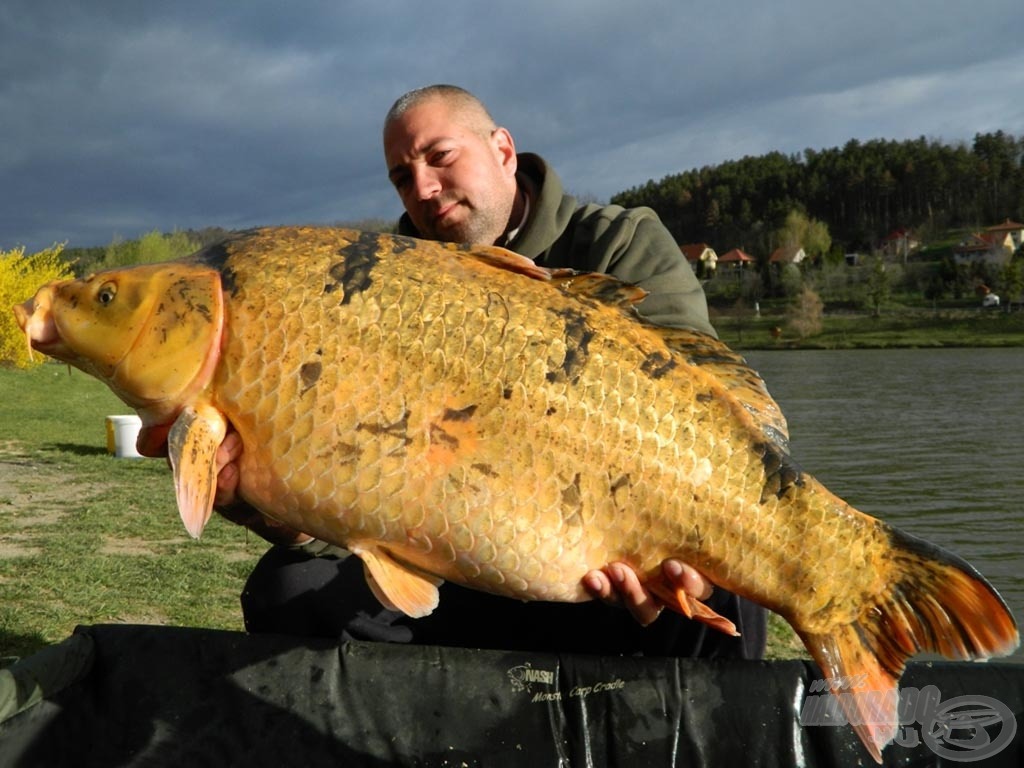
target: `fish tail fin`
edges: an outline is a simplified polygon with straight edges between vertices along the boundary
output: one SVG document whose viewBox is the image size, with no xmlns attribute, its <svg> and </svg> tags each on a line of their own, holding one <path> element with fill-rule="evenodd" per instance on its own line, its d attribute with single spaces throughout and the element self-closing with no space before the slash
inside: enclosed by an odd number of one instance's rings
<svg viewBox="0 0 1024 768">
<path fill-rule="evenodd" d="M 881 749 L 896 736 L 898 699 L 897 682 L 909 658 L 917 652 L 934 652 L 952 659 L 977 659 L 1010 654 L 1020 642 L 1016 623 L 1000 596 L 970 564 L 947 551 L 895 529 L 890 529 L 893 547 L 890 555 L 895 576 L 886 590 L 865 606 L 858 620 L 825 634 L 798 632 L 836 693 L 845 716 L 875 760 L 881 763 Z"/>
</svg>

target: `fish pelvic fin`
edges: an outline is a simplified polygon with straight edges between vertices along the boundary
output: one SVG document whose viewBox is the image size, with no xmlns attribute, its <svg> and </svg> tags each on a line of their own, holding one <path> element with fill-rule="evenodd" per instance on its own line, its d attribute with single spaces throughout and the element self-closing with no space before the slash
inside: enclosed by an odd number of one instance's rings
<svg viewBox="0 0 1024 768">
<path fill-rule="evenodd" d="M 1020 644 L 1017 624 L 999 595 L 970 564 L 950 552 L 896 529 L 889 529 L 892 547 L 889 556 L 893 577 L 885 590 L 866 605 L 858 620 L 822 635 L 797 631 L 827 678 L 858 682 L 856 689 L 838 695 L 843 712 L 874 759 L 881 763 L 881 750 L 896 735 L 898 702 L 897 681 L 910 657 L 919 652 L 935 652 L 951 659 L 966 660 L 1008 655 Z"/>
<path fill-rule="evenodd" d="M 645 586 L 661 605 L 694 620 L 700 621 L 717 630 L 731 636 L 737 636 L 741 635 L 732 621 L 716 612 L 704 603 L 688 594 L 685 590 L 668 585 L 664 581 L 654 580 L 645 583 Z"/>
<path fill-rule="evenodd" d="M 400 562 L 388 552 L 378 546 L 364 546 L 352 544 L 349 549 L 363 561 L 367 583 L 376 598 L 388 609 L 400 611 L 413 618 L 421 618 L 430 614 L 439 603 L 439 586 L 443 583 L 442 579 Z"/>
<path fill-rule="evenodd" d="M 193 538 L 199 538 L 212 513 L 217 477 L 216 452 L 226 433 L 227 425 L 225 417 L 211 405 L 185 408 L 175 421 L 168 434 L 168 454 L 172 468 L 178 509 L 186 529 Z"/>
</svg>

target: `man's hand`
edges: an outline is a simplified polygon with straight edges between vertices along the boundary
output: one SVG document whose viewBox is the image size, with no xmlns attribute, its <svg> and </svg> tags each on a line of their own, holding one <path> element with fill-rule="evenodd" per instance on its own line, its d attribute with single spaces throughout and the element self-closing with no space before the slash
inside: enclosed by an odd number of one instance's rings
<svg viewBox="0 0 1024 768">
<path fill-rule="evenodd" d="M 660 616 L 662 608 L 656 600 L 641 584 L 635 571 L 625 564 L 616 562 L 609 565 L 604 570 L 594 570 L 587 573 L 583 580 L 583 585 L 592 596 L 609 604 L 625 607 L 641 625 L 647 626 Z M 683 590 L 696 600 L 705 600 L 712 594 L 713 588 L 710 582 L 696 570 L 676 559 L 663 561 L 662 570 L 667 583 Z"/>
<path fill-rule="evenodd" d="M 218 448 L 215 459 L 217 471 L 217 486 L 214 499 L 214 509 L 225 518 L 235 523 L 246 527 L 271 543 L 286 545 L 300 545 L 312 541 L 313 537 L 293 529 L 267 517 L 238 497 L 237 492 L 240 477 L 238 463 L 242 453 L 242 442 L 237 432 L 230 429 Z"/>
<path fill-rule="evenodd" d="M 218 448 L 215 459 L 217 474 L 217 485 L 214 500 L 214 507 L 230 507 L 238 501 L 236 494 L 239 478 L 239 472 L 237 463 L 242 454 L 242 443 L 237 431 L 230 429 Z"/>
</svg>

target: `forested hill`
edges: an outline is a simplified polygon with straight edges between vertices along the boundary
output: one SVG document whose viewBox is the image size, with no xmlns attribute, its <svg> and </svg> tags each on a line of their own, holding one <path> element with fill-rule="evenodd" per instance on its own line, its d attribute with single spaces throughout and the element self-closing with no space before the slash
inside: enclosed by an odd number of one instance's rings
<svg viewBox="0 0 1024 768">
<path fill-rule="evenodd" d="M 850 250 L 871 249 L 888 233 L 898 228 L 914 228 L 926 236 L 953 227 L 983 227 L 1011 218 L 1024 219 L 1024 139 L 999 131 L 975 136 L 972 143 L 947 144 L 932 139 L 849 141 L 845 146 L 790 155 L 775 152 L 670 175 L 616 195 L 611 201 L 628 207 L 646 205 L 656 210 L 679 243 L 705 242 L 718 249 L 738 246 L 750 251 L 768 252 L 776 245 L 770 239 L 792 209 L 799 210 L 827 224 L 835 247 Z"/>
</svg>

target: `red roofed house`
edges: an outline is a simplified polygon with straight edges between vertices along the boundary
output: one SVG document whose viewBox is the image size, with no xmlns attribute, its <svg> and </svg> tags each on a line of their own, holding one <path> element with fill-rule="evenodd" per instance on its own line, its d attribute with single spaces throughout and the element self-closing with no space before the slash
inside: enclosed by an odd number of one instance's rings
<svg viewBox="0 0 1024 768">
<path fill-rule="evenodd" d="M 1013 245 L 1014 250 L 1021 247 L 1022 242 L 1024 242 L 1024 224 L 1012 221 L 1008 217 L 1002 224 L 991 226 L 985 230 L 989 233 L 999 234 L 1005 232 L 1010 235 Z"/>
<path fill-rule="evenodd" d="M 907 229 L 901 228 L 891 232 L 882 240 L 881 249 L 885 255 L 893 257 L 906 257 L 909 253 L 918 249 L 921 245 L 920 241 Z"/>
<path fill-rule="evenodd" d="M 953 248 L 954 261 L 961 264 L 970 263 L 988 263 L 996 265 L 1002 265 L 1008 262 L 1015 250 L 1013 238 L 1010 232 L 1006 230 L 996 231 L 987 230 L 983 233 L 976 233 Z"/>
<path fill-rule="evenodd" d="M 679 245 L 681 251 L 693 268 L 695 273 L 699 276 L 709 276 L 714 273 L 719 258 L 713 248 L 704 243 L 697 243 L 693 244 Z"/>
<path fill-rule="evenodd" d="M 719 264 L 734 269 L 741 269 L 746 265 L 755 263 L 755 259 L 738 248 L 734 248 L 718 258 Z"/>
<path fill-rule="evenodd" d="M 782 246 L 774 251 L 770 256 L 769 263 L 778 264 L 798 264 L 806 258 L 806 254 L 803 248 L 798 246 Z"/>
</svg>

